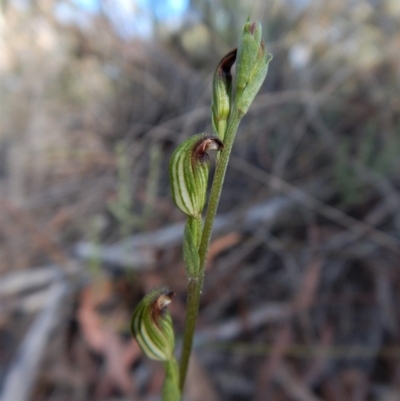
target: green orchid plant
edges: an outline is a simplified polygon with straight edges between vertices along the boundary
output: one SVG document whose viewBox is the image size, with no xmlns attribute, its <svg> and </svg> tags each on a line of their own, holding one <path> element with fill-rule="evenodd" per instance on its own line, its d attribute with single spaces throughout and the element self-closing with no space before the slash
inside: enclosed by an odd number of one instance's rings
<svg viewBox="0 0 400 401">
<path fill-rule="evenodd" d="M 261 24 L 248 21 L 244 25 L 238 47 L 224 56 L 218 65 L 213 78 L 212 113 L 212 124 L 215 131 L 213 135 L 199 134 L 192 136 L 178 146 L 171 158 L 169 170 L 173 198 L 176 205 L 187 217 L 184 233 L 183 246 L 183 258 L 188 280 L 187 306 L 180 363 L 175 359 L 174 352 L 175 343 L 171 317 L 166 307 L 171 301 L 173 292 L 166 288 L 155 289 L 145 296 L 134 311 L 131 326 L 132 333 L 144 353 L 149 357 L 164 362 L 165 376 L 162 397 L 162 401 L 179 401 L 182 395 L 188 368 L 204 279 L 205 268 L 210 239 L 230 155 L 239 123 L 248 110 L 265 79 L 272 56 L 267 53 L 261 37 Z M 217 151 L 217 161 L 206 213 L 203 220 L 203 211 L 206 204 L 207 187 L 209 172 L 209 150 Z M 236 61 L 236 75 L 234 81 L 230 70 Z"/>
</svg>

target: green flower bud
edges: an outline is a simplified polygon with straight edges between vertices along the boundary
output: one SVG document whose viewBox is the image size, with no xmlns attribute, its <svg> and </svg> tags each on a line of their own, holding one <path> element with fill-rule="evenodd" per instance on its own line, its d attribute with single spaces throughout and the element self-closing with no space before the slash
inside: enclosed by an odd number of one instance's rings
<svg viewBox="0 0 400 401">
<path fill-rule="evenodd" d="M 223 141 L 227 125 L 227 121 L 229 117 L 231 104 L 232 77 L 231 72 L 231 68 L 236 59 L 237 49 L 233 49 L 223 57 L 216 69 L 213 80 L 212 111 L 212 121 L 214 129 L 218 136 Z"/>
<path fill-rule="evenodd" d="M 264 44 L 261 39 L 262 30 L 260 23 L 251 23 L 247 21 L 244 26 L 239 44 L 237 57 L 236 82 L 236 92 L 235 96 L 236 106 L 240 112 L 244 115 L 247 111 L 259 90 L 266 76 L 268 69 L 268 65 L 272 58 L 272 55 L 266 52 Z"/>
<path fill-rule="evenodd" d="M 145 296 L 136 308 L 132 317 L 131 324 L 131 331 L 143 352 L 149 358 L 161 361 L 169 361 L 174 358 L 173 354 L 175 345 L 174 340 L 174 334 L 171 317 L 166 307 L 170 303 L 174 293 L 164 286 L 153 290 Z"/>
<path fill-rule="evenodd" d="M 209 170 L 209 158 L 207 152 L 212 149 L 219 150 L 223 149 L 223 144 L 217 137 L 203 134 L 197 134 L 186 140 L 176 149 L 171 158 L 169 169 L 173 198 L 178 208 L 187 215 L 193 217 L 199 217 L 205 205 Z"/>
</svg>

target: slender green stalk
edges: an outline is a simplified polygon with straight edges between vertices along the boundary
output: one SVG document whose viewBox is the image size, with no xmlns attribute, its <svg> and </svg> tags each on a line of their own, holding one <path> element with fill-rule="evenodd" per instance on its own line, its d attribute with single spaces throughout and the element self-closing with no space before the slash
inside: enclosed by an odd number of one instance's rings
<svg viewBox="0 0 400 401">
<path fill-rule="evenodd" d="M 189 280 L 186 315 L 181 359 L 179 367 L 174 356 L 174 334 L 171 317 L 165 308 L 171 301 L 173 292 L 166 288 L 158 288 L 147 294 L 135 309 L 131 325 L 132 332 L 144 353 L 150 358 L 164 362 L 165 378 L 162 397 L 163 401 L 179 401 L 185 384 L 203 285 L 208 252 L 214 222 L 219 202 L 226 171 L 237 130 L 241 119 L 247 111 L 261 86 L 267 73 L 269 62 L 272 56 L 266 54 L 264 45 L 261 39 L 261 25 L 247 21 L 243 29 L 238 49 L 233 50 L 223 57 L 214 75 L 212 105 L 212 122 L 216 135 L 197 134 L 187 139 L 172 154 L 169 169 L 173 197 L 176 205 L 188 217 L 184 232 L 183 255 L 187 275 Z M 222 151 L 217 157 L 216 168 L 210 194 L 204 227 L 202 223 L 202 213 L 205 205 L 209 170 L 209 150 Z M 232 77 L 230 69 L 237 60 L 235 91 L 232 91 Z"/>
<path fill-rule="evenodd" d="M 183 391 L 193 342 L 193 338 L 197 319 L 201 295 L 204 279 L 204 275 L 210 241 L 214 222 L 219 202 L 226 171 L 228 164 L 236 133 L 243 114 L 234 107 L 231 113 L 224 141 L 224 148 L 218 160 L 211 190 L 208 206 L 199 249 L 200 264 L 196 279 L 189 279 L 187 302 L 187 308 L 180 365 L 180 390 Z"/>
<path fill-rule="evenodd" d="M 266 53 L 265 46 L 261 39 L 261 25 L 257 23 L 252 23 L 248 20 L 244 25 L 238 48 L 233 50 L 222 58 L 214 75 L 212 103 L 212 121 L 214 129 L 219 137 L 195 136 L 185 142 L 177 148 L 172 157 L 170 165 L 170 171 L 174 200 L 177 205 L 188 217 L 188 223 L 185 228 L 183 250 L 185 265 L 189 279 L 186 314 L 179 377 L 179 386 L 182 393 L 185 384 L 204 279 L 205 270 L 213 226 L 219 202 L 226 171 L 237 130 L 241 119 L 246 113 L 258 92 L 266 76 L 268 69 L 268 63 L 273 57 Z M 200 245 L 196 238 L 198 223 L 193 218 L 201 217 L 206 199 L 208 167 L 204 162 L 208 160 L 207 150 L 214 149 L 221 151 L 217 158 L 216 169 L 210 194 L 206 216 L 201 234 Z M 236 62 L 235 84 L 232 88 L 231 66 Z"/>
<path fill-rule="evenodd" d="M 175 358 L 164 362 L 165 376 L 162 392 L 162 401 L 179 401 L 181 396 L 179 389 L 179 385 L 178 381 L 179 371 L 178 364 Z"/>
</svg>

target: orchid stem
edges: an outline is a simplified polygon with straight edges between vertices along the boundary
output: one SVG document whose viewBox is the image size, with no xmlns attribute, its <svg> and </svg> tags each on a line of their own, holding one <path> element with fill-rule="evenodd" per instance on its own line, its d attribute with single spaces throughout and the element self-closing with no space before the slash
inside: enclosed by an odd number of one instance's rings
<svg viewBox="0 0 400 401">
<path fill-rule="evenodd" d="M 183 338 L 182 353 L 180 361 L 180 389 L 182 393 L 185 383 L 192 347 L 195 328 L 199 309 L 200 299 L 204 281 L 205 270 L 213 226 L 219 202 L 230 155 L 233 145 L 235 137 L 242 115 L 238 110 L 234 107 L 230 116 L 224 142 L 224 147 L 220 154 L 213 181 L 205 220 L 199 249 L 200 265 L 196 277 L 190 278 L 189 282 L 187 300 L 187 308 Z"/>
</svg>

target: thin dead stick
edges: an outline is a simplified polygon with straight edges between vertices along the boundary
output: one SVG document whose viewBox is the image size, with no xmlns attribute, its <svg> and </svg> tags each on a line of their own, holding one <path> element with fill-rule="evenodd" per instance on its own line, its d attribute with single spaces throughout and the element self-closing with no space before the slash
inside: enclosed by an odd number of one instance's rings
<svg viewBox="0 0 400 401">
<path fill-rule="evenodd" d="M 112 245 L 98 245 L 88 242 L 81 242 L 76 245 L 74 249 L 74 255 L 81 260 L 87 260 L 94 257 L 98 258 L 103 263 L 124 268 L 128 268 L 139 270 L 150 267 L 155 264 L 157 250 L 167 249 L 181 243 L 183 237 L 184 227 L 184 223 L 177 223 L 149 233 L 135 235 L 125 240 Z M 213 231 L 214 235 L 239 225 L 235 223 L 240 222 L 240 227 L 244 230 L 252 230 L 260 226 L 260 224 L 272 224 L 287 216 L 290 211 L 296 206 L 301 199 L 303 192 L 299 190 L 299 193 L 289 197 L 280 195 L 274 197 L 263 203 L 253 206 L 243 213 L 239 214 L 237 212 L 222 214 L 215 219 Z M 316 187 L 321 187 L 321 180 L 316 180 L 305 186 L 309 190 L 314 192 Z M 326 196 L 328 192 L 325 187 L 320 190 L 322 196 Z"/>
<path fill-rule="evenodd" d="M 0 287 L 0 296 L 9 296 L 20 292 L 31 291 L 41 287 L 48 286 L 53 281 L 65 275 L 73 275 L 85 270 L 80 265 L 72 261 L 69 261 L 64 269 L 57 265 L 49 265 L 41 267 L 33 267 L 29 269 L 9 273 L 1 276 Z"/>
<path fill-rule="evenodd" d="M 309 194 L 277 177 L 259 168 L 254 166 L 240 158 L 232 157 L 232 167 L 250 176 L 256 180 L 272 187 L 277 190 L 291 195 L 295 195 L 299 202 L 308 207 L 314 209 L 323 216 L 339 224 L 358 235 L 366 237 L 377 244 L 400 256 L 400 241 L 394 237 L 379 230 L 368 224 L 358 220 L 333 207 L 330 206 Z"/>
<path fill-rule="evenodd" d="M 282 364 L 277 370 L 276 369 L 274 380 L 281 386 L 285 393 L 289 395 L 291 399 L 292 398 L 299 401 L 321 401 L 321 399 L 312 394 L 310 390 L 298 379 L 293 375 L 287 367 Z"/>
<path fill-rule="evenodd" d="M 377 357 L 387 360 L 396 360 L 400 358 L 400 346 L 390 346 L 384 347 L 378 350 L 367 345 L 359 345 L 355 344 L 348 346 L 314 345 L 316 346 L 290 345 L 285 351 L 285 357 L 304 359 L 313 359 L 317 358 L 324 361 L 345 360 L 352 360 L 357 359 L 370 360 Z M 274 345 L 268 345 L 264 343 L 248 343 L 240 341 L 232 341 L 228 338 L 210 338 L 203 344 L 203 339 L 199 338 L 199 349 L 204 350 L 210 349 L 214 352 L 228 352 L 232 354 L 240 354 L 248 356 L 271 356 L 274 352 Z M 282 322 L 286 317 L 282 315 L 282 319 L 272 319 L 272 315 L 265 323 L 275 322 Z M 234 332 L 235 336 L 242 334 L 245 326 L 240 331 Z M 199 332 L 199 336 L 203 331 L 207 334 L 210 330 L 206 328 Z M 250 329 L 258 328 L 254 326 Z M 225 322 L 220 325 L 224 326 Z"/>
<path fill-rule="evenodd" d="M 51 265 L 40 267 L 9 273 L 1 277 L 0 284 L 0 314 L 12 311 L 22 311 L 26 313 L 36 313 L 42 310 L 48 301 L 49 295 L 53 290 L 51 284 L 65 277 L 71 277 L 84 274 L 85 270 L 80 266 L 73 262 L 68 262 L 66 269 L 56 265 Z"/>
<path fill-rule="evenodd" d="M 244 330 L 253 330 L 269 322 L 276 322 L 287 321 L 292 315 L 293 311 L 291 305 L 284 303 L 269 303 L 251 311 L 246 318 L 245 322 L 238 318 L 232 318 L 220 324 L 197 331 L 195 343 L 198 345 L 211 341 L 225 341 L 230 340 L 242 334 Z"/>
<path fill-rule="evenodd" d="M 49 294 L 47 302 L 47 307 L 38 316 L 27 333 L 22 344 L 8 373 L 5 378 L 3 390 L 0 399 L 2 401 L 28 401 L 37 375 L 40 363 L 43 357 L 45 348 L 52 331 L 57 323 L 60 315 L 58 312 L 61 304 L 67 292 L 67 287 L 64 282 L 60 281 L 53 285 L 52 290 Z"/>
<path fill-rule="evenodd" d="M 274 374 L 283 362 L 285 354 L 292 341 L 292 332 L 289 324 L 285 324 L 278 332 L 275 337 L 271 354 L 266 357 L 264 362 L 259 370 L 255 397 L 256 401 L 265 401 L 265 396 L 269 389 L 270 383 L 273 378 Z"/>
<path fill-rule="evenodd" d="M 10 215 L 29 232 L 32 234 L 33 241 L 34 241 L 38 244 L 36 245 L 46 251 L 53 260 L 53 261 L 63 267 L 68 259 L 66 255 L 59 245 L 55 243 L 49 234 L 45 231 L 38 227 L 32 216 L 27 213 L 23 210 L 16 207 L 6 200 L 0 197 L 0 208 L 3 209 Z"/>
<path fill-rule="evenodd" d="M 50 265 L 48 266 L 35 268 L 9 273 L 2 276 L 0 283 L 0 296 L 8 296 L 22 291 L 33 290 L 36 288 L 46 286 L 58 276 L 63 273 L 60 267 L 55 265 Z"/>
<path fill-rule="evenodd" d="M 184 223 L 177 223 L 170 226 L 149 233 L 136 235 L 126 240 L 113 245 L 97 245 L 87 242 L 82 242 L 77 244 L 74 251 L 75 256 L 83 260 L 91 259 L 94 256 L 103 262 L 117 266 L 141 270 L 154 264 L 156 258 L 155 251 L 161 249 L 167 249 L 182 242 Z M 296 204 L 295 200 L 280 196 L 276 196 L 267 202 L 255 206 L 250 209 L 240 217 L 243 222 L 242 227 L 248 229 L 262 223 L 270 223 L 274 221 Z M 221 233 L 232 225 L 238 218 L 237 214 L 227 213 L 216 218 L 214 226 L 214 233 Z"/>
</svg>

